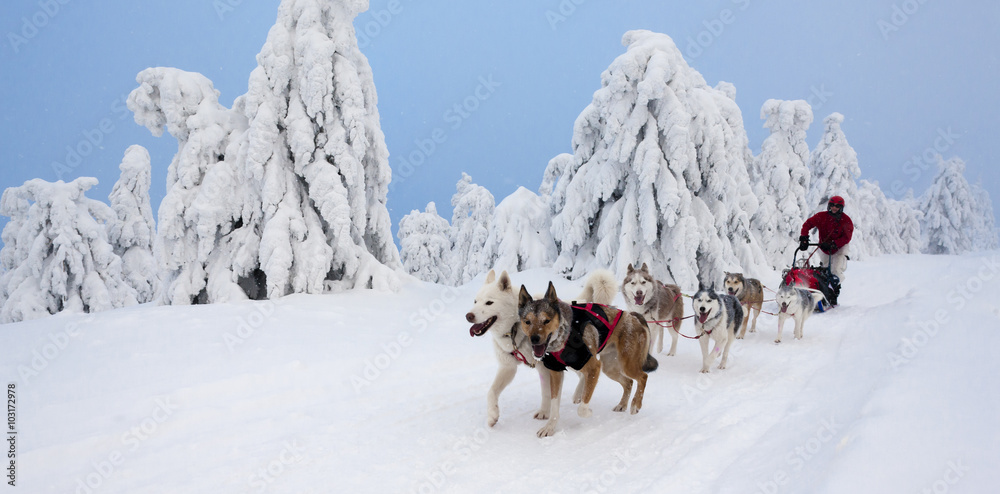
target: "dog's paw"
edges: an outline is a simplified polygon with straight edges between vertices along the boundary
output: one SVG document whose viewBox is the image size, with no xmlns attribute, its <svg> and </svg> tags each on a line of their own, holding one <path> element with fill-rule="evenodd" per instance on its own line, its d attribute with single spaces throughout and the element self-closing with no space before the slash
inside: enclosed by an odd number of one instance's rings
<svg viewBox="0 0 1000 494">
<path fill-rule="evenodd" d="M 614 413 L 615 412 L 623 412 L 627 409 L 627 405 L 625 404 L 620 404 L 613 408 Z"/>
<path fill-rule="evenodd" d="M 726 369 L 726 365 L 724 364 L 720 364 L 717 368 L 721 370 L 722 370 Z"/>
<path fill-rule="evenodd" d="M 588 404 L 584 403 L 581 403 L 578 408 L 578 415 L 583 418 L 588 418 L 592 416 L 592 411 Z"/>
<path fill-rule="evenodd" d="M 578 404 L 582 403 L 582 397 L 579 397 L 574 395 L 573 400 L 573 404 Z"/>
<path fill-rule="evenodd" d="M 553 436 L 555 433 L 555 429 L 556 423 L 549 423 L 537 432 L 537 437 L 541 438 Z"/>
<path fill-rule="evenodd" d="M 710 372 L 708 368 L 707 367 L 703 367 L 700 372 L 703 373 L 708 373 Z"/>
<path fill-rule="evenodd" d="M 775 340 L 774 341 L 775 344 L 780 344 L 781 342 L 781 340 L 779 339 L 777 339 Z"/>
<path fill-rule="evenodd" d="M 546 410 L 540 409 L 534 414 L 534 418 L 538 420 L 546 420 L 549 418 L 548 411 Z"/>
<path fill-rule="evenodd" d="M 638 413 L 640 409 L 640 407 L 633 404 L 630 410 L 630 414 L 634 415 Z"/>
<path fill-rule="evenodd" d="M 736 339 L 744 339 L 744 336 L 742 335 L 738 335 L 737 334 Z"/>
<path fill-rule="evenodd" d="M 493 427 L 497 424 L 498 420 L 498 418 L 489 417 L 487 421 L 487 426 L 492 428 Z"/>
</svg>

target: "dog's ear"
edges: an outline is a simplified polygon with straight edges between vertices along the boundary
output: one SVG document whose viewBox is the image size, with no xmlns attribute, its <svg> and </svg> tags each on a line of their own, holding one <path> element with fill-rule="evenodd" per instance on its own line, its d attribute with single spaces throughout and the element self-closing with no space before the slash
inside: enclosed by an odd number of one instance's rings
<svg viewBox="0 0 1000 494">
<path fill-rule="evenodd" d="M 634 272 L 635 270 L 632 264 L 630 262 L 627 267 L 627 273 L 630 274 Z"/>
<path fill-rule="evenodd" d="M 494 282 L 496 278 L 496 274 L 494 270 L 490 270 L 487 275 L 485 282 L 486 283 L 492 283 Z"/>
<path fill-rule="evenodd" d="M 558 300 L 555 288 L 552 282 L 550 281 L 548 288 L 545 294 L 546 299 L 551 302 L 558 302 Z"/>
<path fill-rule="evenodd" d="M 512 291 L 512 284 L 509 276 L 507 272 L 503 271 L 500 276 L 498 281 L 498 285 L 501 291 L 507 292 Z"/>
<path fill-rule="evenodd" d="M 649 271 L 648 268 L 647 264 L 644 262 L 641 267 L 640 270 L 640 271 L 647 272 Z"/>
<path fill-rule="evenodd" d="M 532 297 L 528 292 L 525 286 L 522 284 L 519 294 L 519 308 L 522 308 L 532 301 Z"/>
</svg>

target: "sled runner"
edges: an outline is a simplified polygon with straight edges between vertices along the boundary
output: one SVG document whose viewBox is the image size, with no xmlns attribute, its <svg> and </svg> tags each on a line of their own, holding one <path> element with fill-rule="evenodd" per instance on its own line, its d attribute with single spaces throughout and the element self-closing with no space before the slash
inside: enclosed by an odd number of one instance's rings
<svg viewBox="0 0 1000 494">
<path fill-rule="evenodd" d="M 791 267 L 782 271 L 782 285 L 795 286 L 820 291 L 825 297 L 824 301 L 818 302 L 817 311 L 823 312 L 837 306 L 837 301 L 840 291 L 840 279 L 831 272 L 829 267 L 815 266 L 810 264 L 811 254 L 802 260 L 798 259 L 798 248 L 793 255 L 793 261 Z M 818 247 L 817 243 L 808 245 Z"/>
</svg>

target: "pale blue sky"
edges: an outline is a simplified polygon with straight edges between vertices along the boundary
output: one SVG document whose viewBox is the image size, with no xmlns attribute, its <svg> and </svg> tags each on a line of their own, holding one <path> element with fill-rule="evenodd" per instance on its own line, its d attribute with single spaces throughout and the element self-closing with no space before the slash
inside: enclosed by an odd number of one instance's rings
<svg viewBox="0 0 1000 494">
<path fill-rule="evenodd" d="M 388 203 L 394 227 L 402 216 L 432 200 L 450 220 L 450 198 L 463 170 L 494 193 L 498 202 L 521 185 L 537 191 L 546 162 L 558 153 L 569 152 L 574 121 L 599 87 L 601 73 L 624 49 L 619 42 L 627 29 L 646 29 L 669 34 L 711 85 L 723 79 L 734 84 L 754 153 L 766 135 L 758 113 L 765 99 L 808 99 L 817 115 L 808 135 L 812 147 L 822 133 L 822 118 L 835 110 L 845 115 L 844 131 L 859 155 L 863 178 L 878 180 L 890 198 L 909 187 L 922 194 L 936 169 L 932 164 L 926 171 L 906 163 L 937 147 L 968 162 L 967 177 L 1000 198 L 1000 172 L 995 165 L 1000 117 L 1000 96 L 997 92 L 1000 3 L 987 1 L 848 0 L 841 2 L 734 0 L 695 2 L 652 0 L 511 0 L 503 2 L 378 1 L 356 19 L 360 40 L 373 68 L 394 179 Z M 244 92 L 258 52 L 276 15 L 278 0 L 75 1 L 45 0 L 0 3 L 0 188 L 18 185 L 31 178 L 51 180 L 95 176 L 102 182 L 89 196 L 106 201 L 125 149 L 132 144 L 146 145 L 152 155 L 154 209 L 164 194 L 166 169 L 177 147 L 172 137 L 153 138 L 124 108 L 123 99 L 135 86 L 134 75 L 148 66 L 171 66 L 202 73 L 213 80 L 225 105 Z"/>
</svg>

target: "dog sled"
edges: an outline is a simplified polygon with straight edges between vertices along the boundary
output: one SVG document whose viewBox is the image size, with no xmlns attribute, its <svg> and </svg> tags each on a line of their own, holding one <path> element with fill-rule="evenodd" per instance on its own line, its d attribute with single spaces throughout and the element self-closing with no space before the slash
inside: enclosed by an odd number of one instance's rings
<svg viewBox="0 0 1000 494">
<path fill-rule="evenodd" d="M 823 312 L 837 306 L 837 302 L 840 292 L 840 279 L 831 272 L 829 266 L 815 266 L 810 264 L 810 260 L 817 250 L 800 260 L 798 255 L 800 251 L 796 249 L 793 255 L 793 261 L 791 267 L 782 271 L 782 285 L 793 286 L 820 291 L 826 299 L 817 303 L 817 312 Z M 807 244 L 811 247 L 818 247 L 819 244 Z"/>
</svg>

